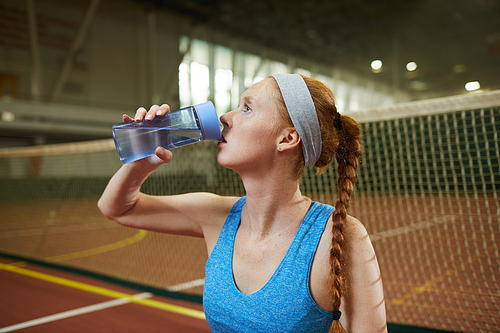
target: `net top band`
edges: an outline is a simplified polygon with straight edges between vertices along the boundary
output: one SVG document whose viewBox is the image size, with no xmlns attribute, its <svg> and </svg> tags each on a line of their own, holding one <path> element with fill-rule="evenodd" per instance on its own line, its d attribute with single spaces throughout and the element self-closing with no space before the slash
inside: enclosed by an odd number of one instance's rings
<svg viewBox="0 0 500 333">
<path fill-rule="evenodd" d="M 301 76 L 297 74 L 276 74 L 271 76 L 273 76 L 279 87 L 287 109 L 293 124 L 298 134 L 301 139 L 303 148 L 304 166 L 313 166 L 317 161 L 321 153 L 322 143 L 319 122 L 314 103 L 307 86 L 305 82 Z"/>
</svg>

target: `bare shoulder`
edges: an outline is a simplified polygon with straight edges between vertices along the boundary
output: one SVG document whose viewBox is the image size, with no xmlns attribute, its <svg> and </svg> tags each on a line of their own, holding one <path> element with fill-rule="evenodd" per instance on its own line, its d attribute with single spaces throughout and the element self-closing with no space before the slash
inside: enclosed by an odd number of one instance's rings
<svg viewBox="0 0 500 333">
<path fill-rule="evenodd" d="M 180 195 L 178 198 L 181 203 L 180 209 L 200 226 L 207 248 L 208 254 L 210 254 L 217 241 L 218 238 L 226 219 L 235 203 L 241 198 L 235 197 L 221 196 L 210 193 L 188 193 L 190 194 Z"/>
<path fill-rule="evenodd" d="M 374 258 L 375 252 L 369 237 L 369 235 L 364 225 L 355 217 L 347 215 L 343 228 L 344 243 L 342 247 L 343 251 L 342 255 L 345 266 L 348 272 L 352 270 L 366 268 L 365 265 L 368 260 Z M 322 252 L 325 257 L 324 261 L 327 262 L 329 257 L 329 250 L 331 246 L 332 228 L 333 221 L 331 215 L 320 243 L 321 254 Z"/>
<path fill-rule="evenodd" d="M 347 215 L 344 225 L 344 232 L 347 236 L 352 237 L 364 237 L 368 236 L 368 233 L 366 229 L 362 223 L 356 218 L 350 215 Z"/>
<path fill-rule="evenodd" d="M 344 243 L 342 247 L 342 273 L 346 282 L 346 287 L 342 297 L 341 307 L 342 315 L 341 319 L 342 325 L 347 332 L 370 332 L 383 333 L 387 332 L 386 324 L 385 305 L 381 275 L 376 255 L 365 226 L 357 218 L 347 215 L 343 228 Z M 331 291 L 330 264 L 329 260 L 332 237 L 332 230 L 333 221 L 331 215 L 326 228 L 322 236 L 311 271 L 311 293 L 314 299 L 323 309 L 331 311 Z"/>
<path fill-rule="evenodd" d="M 359 275 L 365 275 L 366 271 L 376 270 L 378 276 L 378 264 L 376 260 L 376 255 L 368 233 L 364 225 L 357 219 L 348 215 L 344 223 L 343 234 L 344 238 L 343 251 L 343 257 L 347 273 L 345 277 L 349 280 L 356 280 Z"/>
<path fill-rule="evenodd" d="M 347 254 L 352 251 L 367 251 L 371 253 L 374 253 L 371 241 L 370 240 L 369 235 L 364 225 L 356 218 L 348 214 L 344 224 L 343 232 L 345 243 L 344 245 L 347 251 Z"/>
<path fill-rule="evenodd" d="M 382 281 L 381 275 L 375 251 L 365 227 L 359 220 L 349 215 L 345 221 L 343 233 L 345 241 L 343 248 L 343 254 L 345 265 L 344 275 L 347 287 L 343 297 L 343 301 L 342 306 L 344 315 L 343 326 L 350 332 L 364 332 L 368 329 L 373 332 L 386 332 L 385 304 L 384 299 Z"/>
</svg>

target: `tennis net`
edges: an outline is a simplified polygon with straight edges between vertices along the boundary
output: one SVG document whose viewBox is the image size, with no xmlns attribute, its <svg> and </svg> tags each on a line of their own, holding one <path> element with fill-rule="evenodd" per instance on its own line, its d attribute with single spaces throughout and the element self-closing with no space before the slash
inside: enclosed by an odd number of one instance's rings
<svg viewBox="0 0 500 333">
<path fill-rule="evenodd" d="M 498 281 L 500 262 L 500 207 L 498 195 L 500 184 L 500 92 L 496 91 L 403 104 L 351 114 L 362 125 L 364 150 L 350 214 L 361 220 L 369 232 L 379 260 L 384 284 L 388 322 L 458 332 L 496 332 L 500 326 L 500 290 Z M 121 165 L 111 140 L 0 150 L 0 252 L 80 269 L 147 286 L 195 295 L 202 293 L 206 252 L 203 240 L 128 229 L 106 219 L 98 211 L 96 204 L 109 179 Z M 235 173 L 219 166 L 216 160 L 217 148 L 213 142 L 203 142 L 175 150 L 173 162 L 159 168 L 144 184 L 143 191 L 150 194 L 175 194 L 193 191 L 208 191 L 223 195 L 244 195 L 243 185 Z M 331 190 L 337 179 L 334 165 L 321 176 L 315 176 L 312 167 L 305 170 L 301 184 L 302 193 L 316 200 L 333 204 L 336 196 Z"/>
</svg>

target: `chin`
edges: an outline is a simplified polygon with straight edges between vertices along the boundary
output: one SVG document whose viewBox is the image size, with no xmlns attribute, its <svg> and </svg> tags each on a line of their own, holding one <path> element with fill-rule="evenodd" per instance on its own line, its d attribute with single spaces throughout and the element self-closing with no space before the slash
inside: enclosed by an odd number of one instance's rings
<svg viewBox="0 0 500 333">
<path fill-rule="evenodd" d="M 217 161 L 219 165 L 228 169 L 232 170 L 236 172 L 241 168 L 241 163 L 237 163 L 233 157 L 222 152 L 219 152 L 217 156 Z M 238 168 L 238 165 L 240 165 L 240 168 Z"/>
<path fill-rule="evenodd" d="M 229 168 L 229 164 L 228 163 L 227 158 L 224 157 L 224 153 L 220 151 L 219 152 L 217 156 L 217 160 L 218 164 L 224 167 Z"/>
</svg>

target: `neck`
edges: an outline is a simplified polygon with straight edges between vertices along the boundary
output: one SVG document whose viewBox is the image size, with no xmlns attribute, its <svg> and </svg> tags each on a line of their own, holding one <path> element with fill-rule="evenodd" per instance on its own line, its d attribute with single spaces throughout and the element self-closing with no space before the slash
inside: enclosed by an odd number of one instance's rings
<svg viewBox="0 0 500 333">
<path fill-rule="evenodd" d="M 281 234 L 289 232 L 295 234 L 295 233 L 308 210 L 311 200 L 302 196 L 299 187 L 299 180 L 292 176 L 279 170 L 275 172 L 270 171 L 256 176 L 248 175 L 240 175 L 243 181 L 246 192 L 246 203 L 242 213 L 241 229 L 249 232 L 250 237 L 256 239 L 263 239 L 277 234 Z"/>
</svg>

